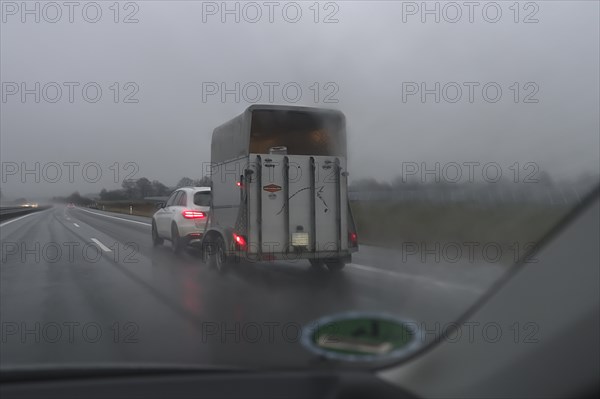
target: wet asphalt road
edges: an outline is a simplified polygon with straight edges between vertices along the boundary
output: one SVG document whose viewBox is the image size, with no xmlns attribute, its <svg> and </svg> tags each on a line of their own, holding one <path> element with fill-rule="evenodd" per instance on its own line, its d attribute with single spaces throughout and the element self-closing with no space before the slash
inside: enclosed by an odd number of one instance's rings
<svg viewBox="0 0 600 399">
<path fill-rule="evenodd" d="M 319 361 L 300 344 L 301 328 L 319 317 L 349 310 L 382 311 L 415 321 L 430 330 L 452 322 L 505 270 L 498 264 L 422 262 L 415 258 L 404 259 L 398 251 L 362 246 L 341 274 L 311 269 L 307 261 L 240 264 L 223 276 L 202 263 L 198 251 L 190 248 L 180 255 L 173 254 L 169 243 L 153 248 L 150 236 L 150 219 L 86 209 L 57 206 L 50 209 L 1 223 L 0 305 L 1 333 L 0 367 L 37 364 L 126 363 L 154 363 L 283 367 L 305 366 Z"/>
</svg>

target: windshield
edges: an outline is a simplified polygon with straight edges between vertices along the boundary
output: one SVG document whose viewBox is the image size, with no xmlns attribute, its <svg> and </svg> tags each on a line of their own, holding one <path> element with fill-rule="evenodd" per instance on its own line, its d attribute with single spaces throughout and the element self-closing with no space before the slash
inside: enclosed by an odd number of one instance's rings
<svg viewBox="0 0 600 399">
<path fill-rule="evenodd" d="M 61 2 L 1 0 L 1 159 L 0 368 L 21 367 L 136 364 L 226 366 L 254 369 L 387 366 L 403 360 L 406 348 L 426 347 L 473 306 L 517 263 L 536 264 L 540 240 L 599 183 L 599 3 L 594 1 L 437 2 L 371 1 L 305 2 L 211 2 L 195 1 Z M 313 331 L 324 324 L 337 341 L 331 342 Z M 535 339 L 539 332 L 520 325 L 521 336 Z M 193 187 L 212 190 L 193 194 L 193 205 L 211 208 L 189 209 Z M 489 339 L 488 330 L 475 326 L 476 339 Z M 511 325 L 502 325 L 503 339 L 513 339 Z M 341 327 L 333 320 L 352 319 Z"/>
</svg>

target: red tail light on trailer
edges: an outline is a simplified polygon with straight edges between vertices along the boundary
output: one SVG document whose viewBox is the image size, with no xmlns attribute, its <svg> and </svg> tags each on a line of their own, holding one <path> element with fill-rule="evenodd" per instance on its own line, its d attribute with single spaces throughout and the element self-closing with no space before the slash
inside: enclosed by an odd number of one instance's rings
<svg viewBox="0 0 600 399">
<path fill-rule="evenodd" d="M 348 235 L 348 241 L 350 246 L 353 247 L 357 247 L 358 245 L 358 240 L 357 233 L 355 232 L 349 232 Z"/>
<path fill-rule="evenodd" d="M 244 236 L 233 233 L 233 237 L 236 244 L 239 248 L 244 249 L 245 249 L 247 244 Z"/>
</svg>

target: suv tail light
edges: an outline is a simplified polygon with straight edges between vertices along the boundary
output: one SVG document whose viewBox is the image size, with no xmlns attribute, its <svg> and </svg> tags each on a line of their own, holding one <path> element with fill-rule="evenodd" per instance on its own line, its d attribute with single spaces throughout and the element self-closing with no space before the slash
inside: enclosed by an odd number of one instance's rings
<svg viewBox="0 0 600 399">
<path fill-rule="evenodd" d="M 206 217 L 206 214 L 203 212 L 195 210 L 185 210 L 182 212 L 182 216 L 187 219 L 202 219 Z"/>
</svg>

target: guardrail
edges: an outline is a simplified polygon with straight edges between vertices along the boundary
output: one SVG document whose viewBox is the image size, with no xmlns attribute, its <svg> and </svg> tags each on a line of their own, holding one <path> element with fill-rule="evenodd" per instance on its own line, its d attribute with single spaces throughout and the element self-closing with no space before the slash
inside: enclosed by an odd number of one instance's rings
<svg viewBox="0 0 600 399">
<path fill-rule="evenodd" d="M 44 210 L 49 208 L 49 206 L 45 206 L 43 207 L 0 207 L 0 221 L 2 221 L 20 216 L 34 212 Z"/>
</svg>

